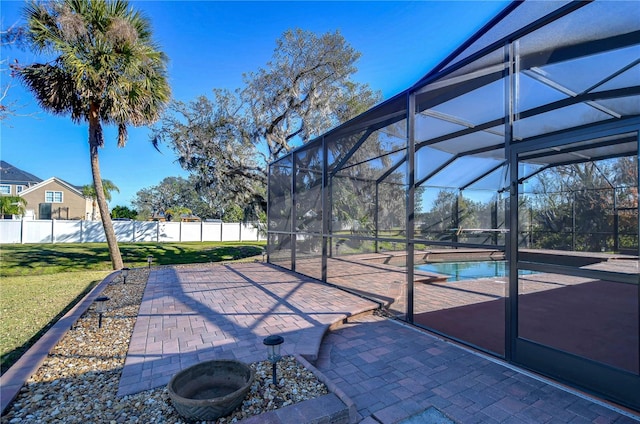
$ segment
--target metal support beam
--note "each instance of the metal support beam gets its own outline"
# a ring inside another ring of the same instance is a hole
[[[323,136],[322,141],[322,185],[321,194],[322,216],[322,248],[321,271],[321,279],[323,282],[327,282],[327,276],[328,272],[327,268],[328,260],[327,258],[329,253],[331,240],[328,235],[329,234],[331,218],[329,204],[329,197],[328,158],[326,141]]]
[[[415,230],[415,154],[415,117],[416,113],[415,98],[415,94],[408,93],[407,98],[407,166],[408,177],[406,205],[407,220],[406,233],[407,267],[407,306],[406,315],[408,323],[414,323],[413,313],[414,309],[414,245],[413,241]]]

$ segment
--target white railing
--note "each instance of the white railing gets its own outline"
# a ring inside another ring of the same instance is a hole
[[[118,242],[173,242],[204,241],[258,241],[266,239],[263,231],[258,231],[261,224],[255,223],[192,222],[160,222],[138,221],[113,221],[114,228]],[[101,221],[63,220],[0,220],[0,244],[11,243],[75,243],[106,242]]]

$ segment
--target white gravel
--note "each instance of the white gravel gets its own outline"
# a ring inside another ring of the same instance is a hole
[[[109,297],[108,310],[103,316],[102,329],[97,327],[98,317],[93,306],[78,320],[77,325],[64,336],[50,353],[40,368],[24,385],[15,401],[1,419],[1,424],[26,423],[185,423],[172,406],[165,387],[122,397],[117,396],[118,385],[136,318],[148,277],[148,268],[131,270],[125,286],[119,276],[101,293]],[[216,423],[231,423],[255,415],[329,393],[326,386],[292,357],[287,357],[278,363],[279,386],[272,386],[272,365],[267,361],[251,364],[256,370],[256,379],[242,406],[229,416],[218,419]]]

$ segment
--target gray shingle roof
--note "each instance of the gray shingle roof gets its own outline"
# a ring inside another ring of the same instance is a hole
[[[41,182],[42,179],[27,172],[23,171],[8,163],[4,161],[0,161],[0,183],[10,184],[25,185],[30,185]]]

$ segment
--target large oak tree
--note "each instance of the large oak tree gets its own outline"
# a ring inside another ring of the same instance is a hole
[[[165,178],[157,185],[142,189],[137,192],[135,199],[131,202],[138,212],[141,219],[147,219],[158,214],[166,214],[168,210],[176,211],[181,210],[183,211],[188,210],[195,215],[203,219],[210,218],[221,218],[224,212],[220,206],[209,202],[209,196],[206,196],[206,192],[200,193],[195,189],[196,181],[196,177],[192,176],[188,179],[170,176]]]
[[[272,59],[265,67],[244,75],[244,87],[236,90],[214,89],[212,98],[202,96],[188,103],[174,102],[154,133],[154,143],[166,142],[174,149],[182,166],[198,177],[198,189],[208,188],[217,198],[214,203],[243,206],[245,218],[251,219],[266,211],[267,164],[283,154],[364,111],[380,100],[380,95],[374,92],[366,85],[357,83],[352,80],[360,54],[353,49],[339,32],[318,34],[297,29],[286,31],[277,42]]]

